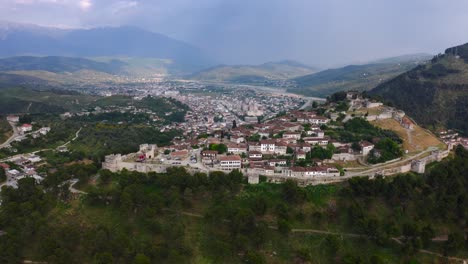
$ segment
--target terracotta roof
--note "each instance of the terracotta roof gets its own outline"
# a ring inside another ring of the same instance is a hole
[[[241,144],[231,143],[226,146],[229,148],[247,148],[247,145],[245,144]]]
[[[274,139],[269,139],[267,140],[261,140],[261,144],[275,144],[276,142],[276,140]]]
[[[188,151],[184,151],[185,150],[181,151],[176,151],[169,154],[172,156],[184,156],[188,154]]]
[[[374,146],[373,144],[367,141],[361,141],[360,144],[361,147],[365,147]]]
[[[212,150],[204,150],[206,151],[202,151],[202,155],[205,154],[218,154],[218,151]]]
[[[238,155],[232,155],[228,156],[223,156],[217,158],[221,161],[241,161],[241,157]]]

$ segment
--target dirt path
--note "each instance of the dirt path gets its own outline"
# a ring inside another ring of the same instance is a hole
[[[412,134],[410,129],[406,129],[406,131],[408,139],[408,144],[413,145],[413,141]]]
[[[347,237],[360,238],[370,238],[368,235],[351,233],[336,232],[324,230],[312,229],[291,229],[291,233],[304,233],[324,235],[331,235]],[[455,257],[445,256],[439,253],[427,250],[421,249],[420,248],[419,252],[450,260],[450,261],[454,261],[458,263],[462,263],[464,264],[468,263],[468,260],[460,258]],[[190,217],[201,218],[205,217],[202,214],[186,212],[187,211],[178,211],[170,209],[165,208],[164,211],[176,212],[182,215],[185,215]],[[446,236],[440,236],[432,239],[434,241],[439,242],[446,241]],[[402,237],[395,237],[390,239],[401,245],[405,244],[401,241]],[[271,229],[276,230],[279,229],[275,226],[267,226]],[[224,220],[227,221],[229,220]]]
[[[440,258],[447,259],[451,261],[455,261],[455,262],[464,264],[468,263],[468,259],[456,258],[458,257],[445,256],[439,253],[423,249],[420,249],[419,252],[422,253],[432,255]],[[405,244],[401,241],[401,239],[400,238],[391,238],[392,240],[401,245]],[[440,241],[442,240],[438,240],[436,241]],[[434,242],[434,239],[433,240]]]

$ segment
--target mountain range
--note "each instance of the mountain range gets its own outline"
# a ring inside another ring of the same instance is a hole
[[[232,82],[235,83],[255,83],[260,84],[266,82],[277,80],[283,80],[312,73],[318,71],[318,69],[292,60],[282,60],[284,61],[270,62],[258,65],[220,65],[203,70],[189,76],[192,79],[208,81]]]
[[[436,129],[440,127],[447,127],[457,129],[468,136],[468,43],[463,45],[458,46],[447,49],[444,54],[437,55],[425,65],[421,65],[392,79],[378,86],[368,94],[379,97],[383,100],[391,103],[406,112],[417,121],[426,126]]]
[[[176,40],[164,35],[129,26],[82,29],[63,29],[33,25],[2,22],[0,26],[0,57],[22,56],[26,55],[45,56],[90,57],[127,57],[154,58],[171,60],[185,70],[198,70],[213,65],[211,59],[198,48],[182,41]]]
[[[369,90],[384,82],[425,62],[430,59],[433,55],[423,54],[411,54],[383,59],[360,65],[350,65],[339,68],[330,69],[307,75],[294,78],[289,81],[295,85],[287,90],[290,92],[313,96],[325,97],[338,91],[349,90],[358,90],[360,91]]]

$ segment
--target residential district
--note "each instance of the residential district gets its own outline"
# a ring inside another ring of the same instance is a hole
[[[412,171],[418,173],[424,173],[426,164],[443,159],[455,145],[461,144],[468,149],[468,140],[449,130],[440,132],[440,145],[421,146],[416,150],[405,149],[403,156],[382,163],[372,164],[367,162],[369,155],[376,157],[382,154],[376,147],[376,142],[361,140],[358,144],[334,139],[327,135],[325,129],[338,127],[336,120],[344,123],[355,118],[361,118],[371,122],[392,121],[408,135],[421,128],[402,111],[367,98],[356,92],[347,92],[346,97],[346,108],[335,102],[323,104],[323,101],[315,102],[297,96],[265,92],[255,92],[247,88],[229,90],[188,93],[186,89],[170,89],[152,96],[160,96],[171,97],[189,106],[184,122],[154,123],[161,131],[175,129],[183,131],[183,136],[175,138],[170,146],[160,147],[150,142],[141,145],[137,153],[116,153],[105,157],[102,167],[114,171],[119,171],[124,169],[142,172],[164,172],[168,167],[182,166],[190,172],[204,172],[240,170],[248,177],[250,184],[258,183],[262,177],[271,182],[279,182],[292,178],[304,185],[343,181],[351,177],[360,176],[391,175]],[[7,171],[8,180],[4,184],[15,186],[18,179],[30,176],[40,180],[47,176],[36,172],[43,161],[37,151],[29,154],[18,154],[0,161],[0,165]],[[14,129],[14,135],[0,147],[11,147],[9,143],[14,140],[45,135],[51,130],[47,127],[37,128],[30,124],[16,126],[20,116],[11,115],[7,118]],[[161,119],[150,111],[133,106],[119,107],[111,107],[62,114],[62,118],[69,118],[73,116],[116,111],[135,113],[144,112],[151,115],[154,121]],[[316,150],[331,150],[331,156],[310,158],[311,152]],[[137,101],[149,93],[142,90],[140,94],[134,95]],[[55,149],[58,153],[68,151],[66,144]]]
[[[415,153],[411,153],[399,158],[375,165],[365,164],[368,154],[379,155],[374,142],[361,141],[357,147],[350,142],[341,142],[326,136],[323,128],[340,118],[345,122],[354,118],[364,118],[368,121],[393,120],[409,133],[418,126],[402,111],[362,97],[360,93],[348,92],[346,96],[350,107],[344,111],[337,111],[337,104],[329,104],[324,112],[296,110],[298,107],[281,108],[277,103],[286,102],[293,107],[294,99],[276,98],[272,97],[266,103],[284,112],[275,116],[270,114],[267,118],[259,119],[265,112],[265,99],[260,100],[248,99],[236,102],[224,96],[209,99],[193,98],[175,93],[171,95],[189,105],[193,111],[187,113],[184,129],[184,138],[175,139],[170,146],[160,148],[152,144],[142,144],[138,153],[107,155],[102,167],[115,172],[124,169],[145,172],[164,172],[168,167],[181,166],[192,172],[230,171],[236,169],[248,176],[250,183],[258,183],[261,175],[273,182],[294,179],[303,184],[314,184],[340,181],[355,176],[390,175],[412,171],[418,173],[423,173],[427,163],[443,159],[458,142],[467,148],[466,139],[461,138],[455,143],[440,146],[430,146]],[[304,166],[304,161],[312,150],[317,147],[324,149],[332,145],[333,155],[328,158],[314,158],[312,163]],[[362,166],[347,168],[346,164],[354,162]]]

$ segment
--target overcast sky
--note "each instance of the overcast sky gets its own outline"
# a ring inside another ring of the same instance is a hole
[[[256,63],[284,59],[293,59],[313,65],[328,66],[368,61],[373,59],[405,54],[424,52],[434,54],[442,51],[447,47],[468,42],[468,0],[462,0],[208,0],[25,0],[0,0],[0,19],[16,22],[22,22],[61,27],[85,27],[133,25],[191,43],[213,55],[218,61],[226,63]]]

